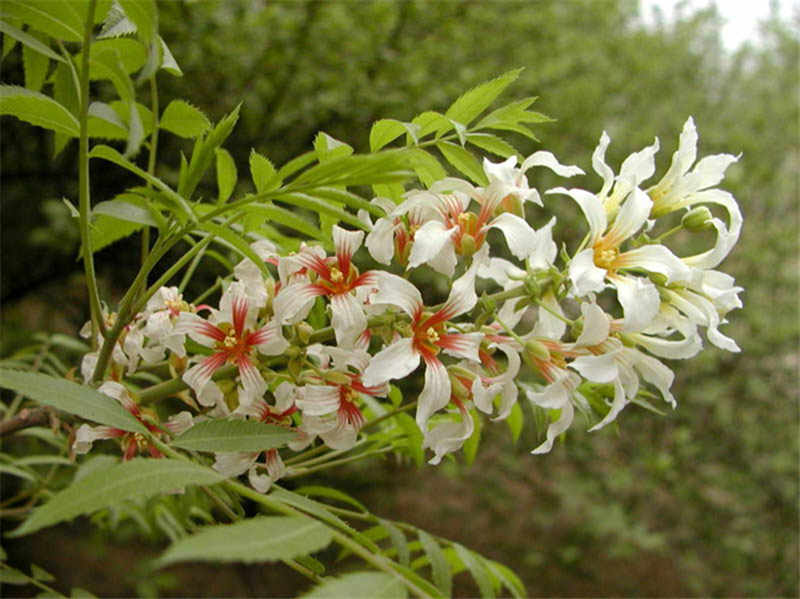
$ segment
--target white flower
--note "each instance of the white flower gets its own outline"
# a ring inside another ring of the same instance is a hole
[[[500,201],[507,198],[519,200],[520,202],[531,201],[541,206],[542,202],[539,194],[536,189],[531,189],[525,173],[531,168],[537,166],[547,167],[560,176],[567,177],[584,174],[583,170],[576,166],[567,166],[560,164],[552,153],[545,151],[537,151],[524,160],[520,168],[516,167],[517,157],[512,156],[500,163],[493,163],[484,157],[483,168],[489,180],[488,194],[494,196]]]
[[[306,315],[317,297],[327,297],[331,305],[331,323],[336,335],[337,343],[341,346],[352,346],[359,335],[366,329],[367,321],[363,306],[366,296],[376,282],[376,271],[368,271],[361,274],[352,262],[352,256],[361,245],[364,233],[345,230],[334,224],[332,230],[336,256],[329,258],[320,250],[308,249],[280,261],[293,263],[287,272],[296,267],[304,268],[316,274],[316,281],[295,281],[281,288],[272,304],[277,318],[281,323],[292,322],[299,315]]]
[[[662,274],[666,279],[666,283],[686,280],[690,273],[689,268],[665,246],[658,244],[650,244],[626,251],[620,251],[621,244],[641,229],[648,217],[652,203],[646,194],[637,188],[632,191],[609,227],[606,210],[598,197],[584,190],[557,188],[547,193],[563,193],[573,198],[583,210],[590,227],[588,247],[578,252],[570,262],[569,273],[575,295],[580,297],[603,290],[607,283],[614,287],[625,316],[625,326],[632,330],[640,330],[646,327],[655,317],[659,309],[660,300],[657,288],[648,278],[627,274],[623,271],[635,269]]]

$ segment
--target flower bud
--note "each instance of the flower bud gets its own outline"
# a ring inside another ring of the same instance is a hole
[[[344,372],[332,371],[326,371],[324,376],[326,380],[338,385],[348,385],[352,382],[352,378]]]
[[[298,338],[304,345],[308,344],[310,337],[314,331],[313,327],[306,322],[302,321],[296,325],[296,329]]]
[[[691,210],[683,216],[681,223],[683,227],[689,231],[694,232],[709,230],[713,228],[713,226],[710,222],[713,216],[710,210],[704,206],[700,206]]]
[[[475,252],[477,248],[477,244],[475,239],[471,234],[466,234],[462,236],[458,249],[460,254],[464,256],[472,256]]]
[[[527,364],[536,369],[535,361],[548,361],[550,358],[550,354],[547,348],[540,342],[534,339],[530,339],[525,344],[523,352],[523,358]]]

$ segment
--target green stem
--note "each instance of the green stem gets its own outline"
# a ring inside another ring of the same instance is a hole
[[[362,427],[361,432],[364,432],[374,427],[381,422],[394,417],[401,413],[403,413],[412,409],[418,404],[416,400],[383,415],[367,423]]]
[[[338,466],[365,458],[383,454],[393,450],[395,446],[389,446],[378,449],[360,453],[356,455],[350,456],[336,460],[334,460],[311,467],[298,469],[293,468],[290,472],[284,475],[283,479],[288,479],[295,478],[319,471]]]
[[[158,145],[159,123],[159,101],[156,78],[154,74],[150,79],[151,111],[153,115],[153,129],[151,134],[151,138],[148,159],[148,174],[155,177],[156,160]],[[150,249],[150,227],[146,225],[142,228],[141,245],[141,263],[144,264]],[[148,180],[147,187],[152,189],[152,185]]]
[[[89,298],[92,327],[92,343],[95,343],[97,331],[101,332],[105,337],[106,329],[103,320],[93,259],[90,230],[90,212],[89,150],[88,129],[89,90],[89,62],[92,31],[97,0],[90,0],[87,12],[84,30],[80,79],[79,148],[79,215],[83,260]]]

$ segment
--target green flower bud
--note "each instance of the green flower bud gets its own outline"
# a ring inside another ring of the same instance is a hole
[[[550,354],[547,348],[540,342],[534,339],[530,339],[525,344],[523,352],[523,358],[529,366],[535,368],[535,360],[548,361],[550,357]]]
[[[681,223],[683,227],[689,231],[694,232],[709,230],[713,228],[713,226],[710,221],[713,217],[711,212],[706,206],[700,206],[691,210],[683,216]]]

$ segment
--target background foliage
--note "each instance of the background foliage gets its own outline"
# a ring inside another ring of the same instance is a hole
[[[542,143],[520,139],[523,152],[545,147],[566,163],[584,166],[603,128],[611,134],[610,165],[659,136],[663,145],[659,173],[665,169],[684,119],[693,114],[700,133],[701,153],[742,152],[742,160],[730,169],[724,186],[736,196],[746,217],[743,235],[726,268],[746,290],[743,308],[726,328],[743,349],[733,356],[712,348],[687,364],[675,363],[678,410],[664,418],[628,409],[614,432],[572,435],[544,458],[527,454],[539,442],[531,421],[514,447],[504,426],[485,427],[483,446],[474,464],[423,468],[378,461],[330,473],[324,481],[349,491],[381,515],[410,522],[469,546],[516,569],[532,595],[698,595],[796,596],[798,592],[798,246],[798,23],[765,22],[763,44],[726,54],[720,45],[719,19],[711,9],[689,15],[673,25],[644,29],[638,25],[636,1],[576,0],[569,2],[270,2],[238,0],[234,2],[163,2],[160,29],[186,76],[162,81],[163,98],[186,97],[216,121],[242,101],[241,120],[226,146],[241,170],[252,147],[279,164],[309,148],[319,129],[366,151],[370,124],[378,118],[407,119],[425,109],[442,109],[467,88],[517,66],[527,67],[509,95],[541,95],[535,108],[559,120],[536,129]],[[74,332],[88,318],[76,261],[77,227],[60,199],[76,197],[75,143],[53,158],[51,134],[5,117],[2,122],[3,224],[2,244],[3,356],[28,342],[33,330]],[[292,594],[298,581],[279,569],[229,567],[216,576],[230,586],[220,589],[184,567],[174,568],[146,588],[137,588],[133,558],[156,554],[154,547],[122,548],[124,528],[101,550],[100,537],[62,536],[76,525],[5,545],[13,560],[24,562],[33,556],[58,577],[101,594],[151,593],[204,594]],[[139,254],[133,237],[98,254],[98,268],[112,296],[118,282],[127,281]],[[95,165],[95,202],[121,189],[118,169],[106,175]],[[177,178],[177,140],[166,135],[161,176]],[[61,564],[42,560],[52,542],[68,544],[80,559]],[[22,56],[15,50],[2,63],[4,81],[23,82]],[[113,575],[78,570],[100,549]],[[568,237],[574,208],[565,205],[560,226]],[[544,190],[551,182],[539,174],[535,185]],[[475,594],[466,581],[459,592]]]

